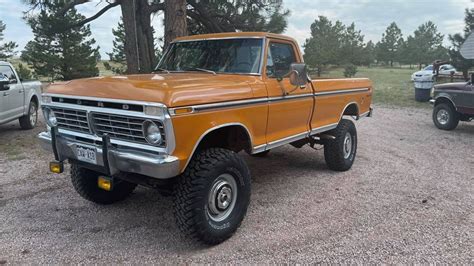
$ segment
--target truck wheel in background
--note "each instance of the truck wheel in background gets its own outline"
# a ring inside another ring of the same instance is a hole
[[[28,110],[28,114],[23,116],[19,118],[19,122],[22,129],[27,130],[32,129],[36,126],[38,118],[38,104],[33,100],[32,100],[29,105]]]
[[[233,151],[220,148],[211,148],[201,152],[194,157],[183,174],[179,178],[174,190],[174,211],[178,227],[186,234],[201,242],[211,245],[219,244],[232,236],[240,225],[246,214],[250,199],[251,189],[251,180],[249,170],[244,160]]]
[[[81,167],[76,164],[71,163],[71,178],[73,186],[79,195],[85,199],[95,203],[105,205],[114,203],[125,199],[133,192],[137,185],[126,181],[120,180],[114,183],[112,191],[107,191],[102,189],[98,187],[98,179],[101,174],[97,172],[87,169]]]
[[[433,121],[436,126],[440,129],[445,130],[453,130],[457,127],[459,123],[460,117],[459,113],[449,104],[445,103],[441,103],[441,104],[436,105],[433,110]]]
[[[327,134],[336,137],[332,140],[327,140],[324,146],[324,154],[326,163],[329,168],[336,171],[345,171],[349,170],[352,166],[355,159],[357,148],[357,133],[356,128],[354,124],[351,120],[342,119],[339,123],[336,129],[327,132]]]
[[[270,150],[267,150],[259,153],[251,154],[252,157],[256,157],[261,158],[266,157],[270,152]]]

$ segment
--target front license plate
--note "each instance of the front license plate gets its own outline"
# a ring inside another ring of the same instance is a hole
[[[77,159],[81,161],[93,164],[97,164],[96,153],[96,149],[94,148],[77,145],[76,146],[76,151]]]

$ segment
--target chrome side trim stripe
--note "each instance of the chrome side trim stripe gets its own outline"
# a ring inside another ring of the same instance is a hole
[[[240,107],[250,105],[260,104],[265,103],[269,103],[267,104],[283,101],[295,100],[314,97],[320,96],[324,96],[340,94],[345,94],[363,92],[369,91],[369,88],[358,88],[360,89],[340,90],[330,91],[324,92],[293,95],[260,98],[234,101],[215,103],[198,105],[178,107],[174,108],[169,108],[169,111],[172,116],[175,116],[175,110],[182,109],[190,108],[193,110],[187,114],[202,111],[225,108],[234,107]]]
[[[318,96],[325,96],[329,95],[344,94],[369,91],[369,88],[360,88],[358,89],[342,90],[328,91],[316,93],[313,95]]]

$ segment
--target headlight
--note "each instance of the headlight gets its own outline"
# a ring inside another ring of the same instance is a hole
[[[44,115],[47,123],[50,127],[54,127],[58,125],[57,120],[57,119],[54,113],[51,109],[47,108],[45,108],[44,111]]]
[[[156,145],[157,145],[161,144],[162,140],[161,132],[159,127],[155,122],[148,120],[144,122],[143,127],[145,138],[149,144]]]

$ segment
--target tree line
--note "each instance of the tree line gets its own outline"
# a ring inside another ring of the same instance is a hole
[[[285,32],[290,12],[284,8],[281,1],[271,1],[251,0],[247,1],[229,0],[107,0],[107,5],[89,18],[78,13],[76,7],[90,1],[86,0],[57,1],[35,0],[23,0],[31,7],[25,14],[24,19],[32,29],[35,38],[29,42],[21,54],[21,58],[33,70],[36,76],[46,77],[52,80],[66,80],[84,77],[97,76],[99,72],[97,65],[100,60],[99,49],[91,33],[89,23],[113,8],[121,8],[122,17],[114,31],[113,50],[108,54],[110,61],[118,64],[105,63],[105,67],[117,73],[149,73],[171,40],[176,37],[191,34],[240,31],[265,31],[279,33]],[[391,23],[382,35],[380,42],[365,41],[364,36],[354,23],[345,26],[341,21],[332,21],[321,15],[311,24],[311,35],[303,44],[305,62],[320,75],[331,66],[346,66],[346,75],[351,76],[355,74],[357,66],[370,66],[374,64],[392,66],[396,63],[421,66],[432,62],[437,59],[452,61],[454,66],[466,73],[473,65],[472,60],[464,60],[459,53],[460,46],[474,28],[474,9],[465,9],[465,32],[448,36],[452,46],[448,48],[443,46],[444,35],[439,32],[436,25],[430,21],[422,24],[410,35],[405,38],[395,22]],[[17,47],[16,43],[3,41],[3,32],[7,26],[0,21],[0,59],[13,56]],[[164,12],[164,38],[155,38],[154,30],[151,24],[151,15]],[[26,75],[27,69],[21,66]]]

